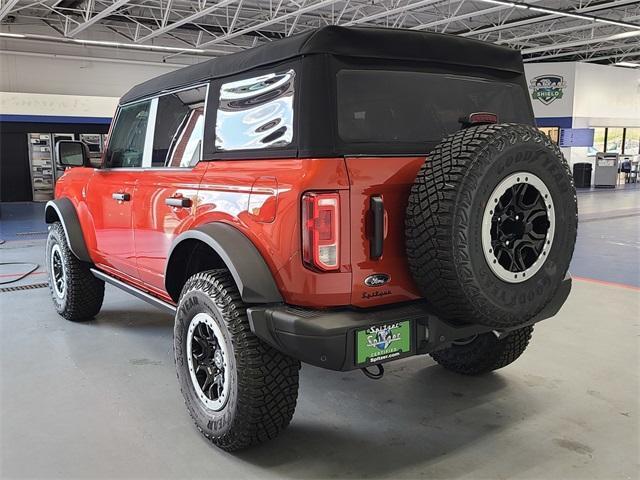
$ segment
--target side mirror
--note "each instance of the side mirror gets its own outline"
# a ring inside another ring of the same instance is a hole
[[[80,167],[89,165],[89,150],[86,144],[80,141],[60,140],[55,147],[57,163],[61,166],[70,167]]]

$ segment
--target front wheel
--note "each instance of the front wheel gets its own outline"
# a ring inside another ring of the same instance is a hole
[[[104,296],[104,282],[96,278],[90,271],[88,265],[79,260],[71,251],[68,245],[64,229],[61,223],[57,222],[52,224],[49,230],[46,246],[46,264],[50,294],[55,308],[58,314],[71,321],[83,321],[91,319],[100,311]]]
[[[522,355],[529,343],[533,329],[531,325],[510,332],[500,337],[491,332],[456,341],[450,347],[430,353],[430,355],[436,362],[445,368],[456,373],[468,375],[478,375],[502,368],[512,363]]]
[[[213,270],[193,275],[184,286],[177,310],[174,331],[174,348],[178,379],[187,408],[200,432],[218,447],[228,451],[239,450],[273,438],[290,423],[296,406],[300,365],[298,361],[281,353],[263,342],[251,332],[244,305],[231,275],[227,270]]]

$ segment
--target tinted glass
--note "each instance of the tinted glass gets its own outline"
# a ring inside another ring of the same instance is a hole
[[[290,70],[280,73],[272,73],[248,79],[222,84],[220,91],[220,97],[216,123],[216,149],[225,151],[282,147],[291,143],[293,138],[293,106],[295,71]]]
[[[83,146],[80,142],[60,141],[57,146],[59,157],[59,164],[66,166],[83,166],[84,164]]]
[[[338,97],[338,128],[341,139],[346,142],[420,143],[440,140],[447,135],[460,129],[459,119],[471,113],[485,111],[497,114],[500,122],[532,123],[527,96],[519,85],[460,76],[417,72],[367,70],[342,70],[337,75]]]
[[[204,127],[204,105],[207,87],[200,87],[162,96],[158,100],[151,164],[152,167],[185,167],[194,166],[200,159]]]
[[[115,125],[111,134],[107,155],[107,166],[111,168],[116,168],[123,167],[128,168],[141,167],[143,158],[145,139],[149,114],[150,101],[145,101],[122,107],[119,112]]]

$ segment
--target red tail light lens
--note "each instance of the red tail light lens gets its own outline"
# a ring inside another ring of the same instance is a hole
[[[305,193],[302,198],[302,221],[303,237],[302,242],[303,260],[306,265],[325,271],[334,271],[339,269],[339,212],[339,195],[335,193]]]

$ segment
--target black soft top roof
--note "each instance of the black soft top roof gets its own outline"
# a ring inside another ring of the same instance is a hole
[[[515,73],[524,73],[520,51],[476,40],[453,35],[407,30],[379,28],[327,26],[265,44],[258,47],[216,58],[159,76],[134,87],[122,97],[120,104],[126,103],[164,91],[199,82],[240,73],[259,67],[307,55],[318,54],[329,54],[349,57],[427,62],[505,71]]]

